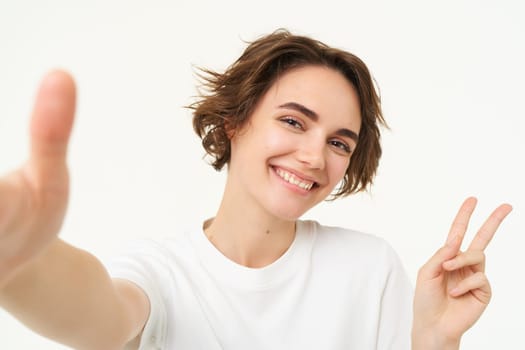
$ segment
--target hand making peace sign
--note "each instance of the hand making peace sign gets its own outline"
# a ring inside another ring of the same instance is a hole
[[[484,252],[504,218],[509,214],[513,207],[504,203],[495,209],[476,234],[467,250],[463,252],[460,249],[471,216],[477,203],[476,199],[471,197],[465,200],[458,213],[452,225],[445,244],[420,270],[418,275],[414,303],[414,316],[413,339],[416,346],[424,336],[427,349],[429,343],[440,349],[457,348],[462,334],[472,326],[482,314],[491,299],[491,289],[485,273],[485,257]]]

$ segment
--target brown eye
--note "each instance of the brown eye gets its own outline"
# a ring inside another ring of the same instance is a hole
[[[298,129],[302,129],[303,127],[301,123],[295,119],[291,117],[288,116],[281,119],[282,122],[287,124],[292,127]]]
[[[343,151],[348,154],[352,152],[352,150],[349,145],[348,145],[345,143],[338,140],[332,140],[328,143],[335,147],[342,150]]]

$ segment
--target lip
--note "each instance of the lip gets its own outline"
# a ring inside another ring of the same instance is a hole
[[[311,177],[307,176],[296,171],[282,166],[271,165],[272,172],[277,178],[281,182],[288,188],[298,193],[303,195],[308,194],[315,190],[319,186],[319,182],[315,179]],[[290,183],[282,178],[277,173],[277,169],[281,169],[293,175],[302,180],[314,183],[312,188],[310,190],[306,190]]]
[[[278,168],[279,168],[287,172],[292,174],[301,179],[310,182],[315,182],[316,184],[320,184],[318,180],[314,178],[301,173],[293,169],[288,168],[283,166],[273,165],[270,166],[275,170]]]

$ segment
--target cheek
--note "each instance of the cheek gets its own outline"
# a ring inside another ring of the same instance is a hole
[[[330,181],[337,184],[338,183],[342,180],[345,175],[350,162],[348,158],[346,158],[338,156],[334,156],[335,160],[334,158],[330,163],[330,172],[329,170],[330,177]]]
[[[270,132],[265,133],[264,136],[259,138],[259,144],[264,150],[277,152],[289,150],[294,144],[293,137],[291,137],[290,133],[284,132],[281,130],[275,129]]]

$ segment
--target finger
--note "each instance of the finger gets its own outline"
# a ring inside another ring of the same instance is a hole
[[[462,241],[468,226],[468,223],[476,205],[477,199],[473,197],[469,197],[464,201],[457,214],[452,224],[448,234],[446,244],[436,252],[420,270],[417,278],[421,278],[428,280],[438,277],[443,272],[443,264],[444,262],[453,258],[459,253]]]
[[[449,242],[457,237],[462,241],[468,226],[469,221],[477,203],[477,199],[474,197],[469,197],[464,201],[457,214],[452,224],[447,237],[447,242]]]
[[[492,239],[496,231],[501,223],[505,218],[512,210],[512,206],[508,204],[502,204],[492,212],[492,213],[489,217],[484,223],[478,232],[473,239],[468,249],[469,250],[476,250],[483,251],[488,245]]]
[[[67,72],[55,70],[47,74],[42,81],[37,95],[33,111],[30,130],[31,140],[31,151],[30,160],[31,166],[37,168],[31,170],[45,171],[52,170],[58,165],[65,162],[69,137],[72,129],[75,107],[76,90],[74,82],[71,76]]]
[[[466,267],[471,267],[476,272],[484,270],[485,260],[485,254],[481,251],[467,251],[458,255],[452,259],[444,262],[443,264],[443,268],[448,271],[452,271]]]
[[[461,240],[457,236],[450,241],[444,246],[437,251],[420,269],[418,275],[418,279],[426,280],[430,280],[435,278],[439,276],[443,271],[443,263],[455,257],[456,256],[461,244]]]
[[[460,281],[454,288],[449,291],[449,294],[454,297],[458,297],[463,295],[469,292],[473,292],[473,293],[479,301],[486,304],[490,301],[491,293],[491,289],[490,284],[485,274],[481,272],[478,272]]]

